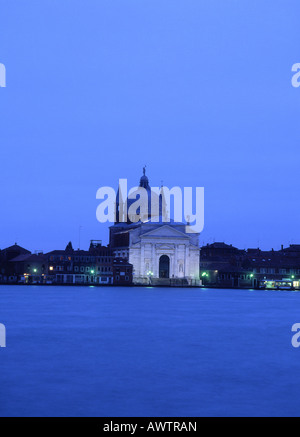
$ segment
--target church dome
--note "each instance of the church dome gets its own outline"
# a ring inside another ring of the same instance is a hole
[[[146,175],[146,169],[144,166],[143,170],[143,174],[140,179],[140,183],[136,190],[131,194],[131,199],[127,199],[127,223],[136,223],[139,221],[144,222],[150,220],[151,217],[156,217],[161,215],[161,207],[160,205],[161,201],[160,196],[153,192],[150,186],[148,177]],[[142,214],[142,211],[138,210],[139,214],[134,214],[130,212],[130,208],[136,201],[142,197],[143,192],[142,188],[146,190],[148,195],[147,201],[148,205],[148,214]],[[121,222],[121,217],[124,210],[124,200],[119,199],[119,191],[117,197],[117,223]]]
[[[150,189],[149,182],[149,180],[145,173],[145,166],[143,169],[143,175],[140,179],[140,187],[142,187],[146,189]]]

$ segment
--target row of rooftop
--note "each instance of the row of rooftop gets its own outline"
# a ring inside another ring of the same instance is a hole
[[[268,251],[262,250],[258,248],[242,249],[223,243],[214,243],[201,247],[201,278],[204,285],[227,287],[263,288],[271,284],[274,289],[276,285],[294,288],[299,288],[300,284],[300,244],[292,244],[288,247],[277,250],[272,249]]]
[[[106,246],[102,246],[101,240],[91,240],[89,250],[74,250],[70,241],[64,250],[54,250],[44,254],[43,252],[33,253],[17,244],[6,248],[0,251],[0,283],[48,284],[106,284],[129,285],[132,283],[132,265],[128,263],[126,259],[116,258],[112,250]]]
[[[0,283],[52,283],[83,284],[110,284],[131,285],[133,276],[133,268],[126,258],[116,257],[114,251],[108,246],[103,246],[100,240],[91,240],[89,250],[74,250],[71,242],[62,250],[54,250],[47,253],[33,253],[17,244],[0,250]],[[201,247],[200,266],[200,275],[203,285],[226,287],[258,287],[265,281],[292,281],[296,287],[300,280],[300,244],[292,244],[286,248],[282,246],[280,250],[273,250],[265,251],[258,248],[241,249],[222,242],[216,242]]]

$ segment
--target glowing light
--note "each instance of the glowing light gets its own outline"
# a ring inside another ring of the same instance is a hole
[[[53,266],[50,266],[49,269],[51,271],[53,271]]]

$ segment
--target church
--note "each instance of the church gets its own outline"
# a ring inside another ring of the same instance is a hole
[[[148,217],[143,217],[137,222],[128,212],[133,201],[128,199],[124,200],[118,191],[116,202],[116,222],[110,228],[110,246],[113,250],[116,257],[126,258],[133,267],[133,280],[134,284],[171,285],[200,285],[199,271],[200,265],[199,233],[186,233],[187,224],[180,222],[175,222],[171,219],[167,223],[163,219],[166,205],[162,194],[153,199],[156,194],[151,191],[149,180],[144,169],[134,197],[138,198],[140,188],[144,188],[148,192],[149,212]],[[158,201],[159,206],[156,210],[160,212],[155,221],[151,221],[151,207]],[[126,207],[126,223],[120,218]]]

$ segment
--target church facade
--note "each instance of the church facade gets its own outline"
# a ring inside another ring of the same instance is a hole
[[[169,285],[200,285],[199,275],[200,263],[199,234],[186,232],[186,224],[171,221],[166,223],[160,219],[158,222],[152,222],[148,220],[132,223],[129,219],[126,223],[120,222],[117,214],[117,220],[115,224],[110,227],[110,247],[113,249],[115,256],[126,258],[133,267],[133,283],[138,284]],[[151,192],[150,185],[144,169],[144,174],[140,181],[140,186]],[[117,196],[117,211],[121,210],[120,200]]]

